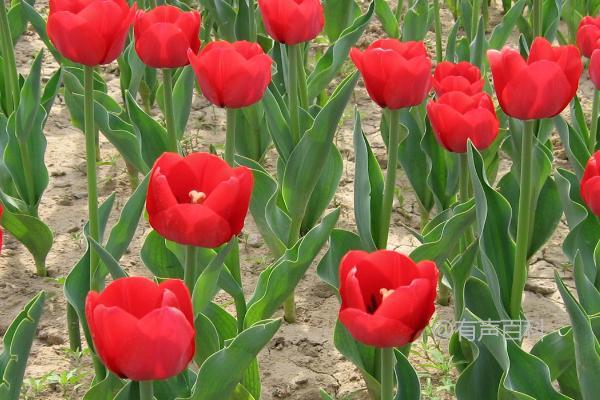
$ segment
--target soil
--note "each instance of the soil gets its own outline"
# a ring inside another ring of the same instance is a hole
[[[50,278],[37,278],[32,260],[23,246],[7,234],[0,261],[0,335],[23,307],[40,289],[49,294],[29,360],[24,388],[29,399],[81,399],[93,375],[88,356],[79,357],[69,352],[66,325],[66,303],[62,292],[61,281],[85,251],[81,232],[87,213],[84,137],[70,122],[70,116],[63,97],[58,95],[46,127],[47,144],[46,161],[51,177],[40,207],[41,218],[54,230],[55,242],[47,261]],[[316,275],[315,262],[297,288],[298,323],[285,324],[260,356],[264,400],[287,399],[317,400],[321,388],[340,399],[367,399],[364,383],[356,369],[338,353],[333,344],[333,330],[339,306],[336,296]],[[562,221],[554,236],[533,259],[524,305],[527,317],[547,332],[569,323],[553,279],[554,270],[560,271],[568,283],[572,285],[572,275],[560,247],[568,229]],[[447,341],[440,337],[438,342],[416,343],[410,358],[422,377],[423,398],[436,399],[452,398],[449,387],[455,377],[447,353]],[[224,113],[196,94],[187,133],[195,150],[207,150],[210,144],[222,149],[225,127]],[[354,229],[353,200],[354,165],[351,111],[354,105],[350,105],[336,140],[345,162],[344,173],[333,204],[342,209],[338,227]],[[396,201],[389,247],[404,252],[410,251],[419,244],[405,227],[419,228],[419,207],[407,181],[400,172],[397,184],[401,188],[402,200]],[[111,144],[101,137],[102,163],[99,167],[100,197],[105,198],[113,192],[117,193],[117,211],[131,194],[124,164]],[[249,215],[244,232],[247,238],[241,245],[243,279],[247,294],[251,293],[259,274],[272,259]],[[354,102],[361,109],[364,130],[379,160],[385,160],[385,148],[379,132],[380,110],[370,101],[361,83],[356,89]],[[150,227],[142,221],[128,252],[122,259],[123,268],[131,275],[150,275],[137,255]],[[26,74],[35,54],[45,46],[34,32],[27,32],[15,46],[20,72]],[[114,97],[120,98],[118,74],[115,63],[101,69]],[[364,45],[384,36],[375,17],[359,44]],[[580,94],[585,110],[590,111],[591,85],[586,76],[582,80]],[[452,319],[452,307],[439,306],[433,327]],[[47,52],[42,70],[46,79],[58,66]],[[451,13],[442,9],[443,31],[448,32],[452,23]],[[72,381],[64,390],[56,381],[60,375],[70,373]],[[491,27],[500,20],[500,15],[494,5],[491,10]],[[539,332],[526,340],[525,346],[529,348],[541,336]],[[433,54],[433,33],[429,32],[427,43]],[[275,153],[271,150],[266,163],[272,167]],[[47,3],[38,2],[37,7],[45,14]],[[507,159],[501,167],[506,172],[510,163]],[[556,154],[560,156],[565,153],[557,149]]]

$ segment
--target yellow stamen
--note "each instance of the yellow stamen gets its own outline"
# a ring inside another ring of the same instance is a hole
[[[189,192],[189,196],[192,204],[202,204],[202,203],[206,198],[206,194],[203,192],[195,191],[197,190],[193,190]]]
[[[381,290],[380,288],[380,293],[382,296],[382,301],[383,301],[388,297],[394,293],[394,290],[392,289],[388,289],[382,288]]]

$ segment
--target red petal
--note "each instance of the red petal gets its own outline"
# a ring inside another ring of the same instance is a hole
[[[190,323],[190,325],[194,325],[194,317],[193,313],[190,293],[187,287],[182,280],[178,279],[169,279],[162,282],[159,286],[162,289],[167,289],[173,293],[174,293],[178,300],[179,304],[178,308],[182,311],[186,318]]]
[[[382,348],[387,347],[400,347],[409,343],[415,338],[416,334],[414,330],[399,321],[365,313],[356,309],[345,309],[340,311],[339,316],[340,321],[348,330],[355,339],[365,344]]]
[[[102,36],[94,29],[93,24],[78,16],[69,12],[62,11],[53,14],[49,16],[47,24],[47,32],[50,39],[57,49],[65,58],[78,63],[90,66],[100,65],[107,50],[107,45]]]
[[[118,279],[111,282],[101,294],[97,300],[98,303],[107,307],[119,307],[136,318],[140,319],[157,307],[158,307],[162,299],[162,292],[154,281],[143,277],[128,277]]]

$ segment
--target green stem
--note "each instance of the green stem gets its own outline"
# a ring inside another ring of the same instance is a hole
[[[439,0],[433,0],[434,21],[435,25],[435,33],[436,55],[436,62],[439,64],[443,59],[442,31],[442,27],[440,17],[439,4]]]
[[[286,322],[291,323],[295,322],[297,318],[295,300],[295,296],[293,292],[285,301],[283,305],[284,311],[284,318]],[[300,232],[302,223],[302,219],[296,218],[292,218],[288,239],[288,248],[292,248],[296,243],[300,236]]]
[[[138,382],[139,388],[140,400],[154,400],[153,381],[140,381]]]
[[[184,282],[188,288],[191,294],[192,293],[198,276],[197,272],[196,259],[196,247],[192,245],[186,246],[185,259],[184,278]]]
[[[227,124],[226,131],[225,146],[225,150],[224,159],[230,166],[234,166],[235,141],[236,119],[236,109],[227,108],[226,112]]]
[[[394,348],[390,347],[381,349],[381,400],[393,400],[394,396],[394,373],[395,361]]]
[[[288,104],[290,123],[290,128],[294,144],[298,143],[300,139],[299,105],[298,98],[298,73],[297,64],[302,61],[298,60],[299,52],[295,50],[295,46],[286,46],[288,59]]]
[[[306,73],[306,63],[308,56],[302,48],[303,44],[299,44],[292,47],[294,48],[291,50],[298,53],[296,58],[297,62],[296,66],[297,68],[298,85],[300,105],[304,110],[308,110],[309,103],[308,100],[308,93]]]
[[[82,347],[81,338],[79,320],[78,316],[74,307],[69,303],[67,303],[67,324],[69,340],[70,350],[74,352],[80,352]]]
[[[397,164],[398,152],[400,141],[400,131],[401,127],[400,120],[400,110],[391,110],[385,109],[384,111],[387,115],[389,131],[388,144],[388,159],[380,219],[379,222],[379,243],[378,247],[384,250],[387,246],[395,188]]]
[[[178,139],[175,124],[174,110],[173,106],[172,79],[172,73],[171,69],[163,69],[163,91],[164,97],[165,119],[169,146],[169,150],[173,152],[178,152]]]
[[[472,40],[476,37],[477,33],[477,27],[478,23],[479,11],[481,7],[480,0],[473,0],[472,4],[471,21],[471,40]]]
[[[542,36],[543,34],[542,29],[542,20],[543,22],[542,15],[542,1],[540,0],[533,0],[533,30],[534,36]]]
[[[510,317],[516,320],[519,319],[520,315],[522,296],[527,277],[527,255],[529,246],[529,242],[531,218],[530,217],[533,191],[532,182],[532,168],[535,120],[528,120],[524,122],[524,129],[522,137],[520,183],[520,189],[517,230],[515,259],[510,308]]]
[[[19,82],[12,40],[6,7],[6,4],[3,0],[0,9],[0,43],[3,59],[3,63],[5,87],[5,94],[8,108],[7,111],[7,118],[16,109],[19,103]]]
[[[89,234],[91,238],[99,242],[98,206],[96,148],[96,133],[94,127],[94,102],[93,93],[94,71],[92,66],[84,66],[84,125],[86,145],[87,188],[88,194],[88,208]],[[90,245],[90,290],[99,290],[101,286],[98,281],[96,275],[96,268],[98,264],[98,256],[95,250]]]
[[[592,110],[591,125],[589,133],[588,142],[588,149],[591,154],[593,154],[595,150],[596,146],[597,137],[598,121],[598,117],[600,106],[600,91],[595,89],[594,93]]]

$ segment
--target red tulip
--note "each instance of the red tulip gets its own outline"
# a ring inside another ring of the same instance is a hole
[[[600,38],[600,17],[585,16],[581,20],[578,27],[576,38],[578,47],[583,55],[587,58],[589,58],[594,50],[599,47],[598,42]]]
[[[596,49],[592,54],[590,60],[589,67],[588,65],[590,79],[591,79],[595,86],[596,90],[600,90],[600,49]]]
[[[232,168],[220,158],[208,153],[193,153],[185,157],[172,153],[164,153],[156,162],[152,170],[148,190],[146,204],[150,224],[159,234],[167,239],[181,244],[213,248],[222,245],[241,232],[248,209],[253,185],[253,175],[247,167]]]
[[[266,32],[275,40],[286,45],[294,45],[300,43],[309,41],[317,37],[323,28],[324,24],[324,13],[323,8],[319,0],[259,0],[258,2]]]
[[[398,347],[414,341],[427,325],[435,309],[434,305],[438,276],[438,272],[434,263],[430,261],[415,263],[405,255],[392,251],[380,250],[370,254],[362,251],[350,251],[343,258],[340,265],[340,294],[342,303],[338,318],[355,339],[368,345],[379,347]]]
[[[436,66],[433,78],[433,87],[438,97],[446,93],[452,91],[460,91],[469,95],[473,95],[482,91],[484,86],[484,80],[482,79],[481,72],[478,67],[468,62],[463,61],[456,64],[445,61]]]
[[[467,151],[467,140],[470,139],[475,147],[481,150],[492,144],[498,134],[499,124],[492,101],[489,95],[485,93],[481,93],[471,96],[458,91],[445,93],[438,100],[429,102],[427,106],[427,113],[438,142],[448,150],[452,152],[463,153]]]
[[[501,107],[507,115],[523,120],[549,118],[557,115],[567,106],[576,93],[583,67],[578,49],[572,45],[553,47],[545,38],[537,37],[532,44],[528,61],[524,60],[518,52],[505,47],[501,52],[494,50],[489,50],[487,54],[491,68],[496,93]]]
[[[194,355],[195,347],[194,339],[195,333],[190,293],[181,280],[170,279],[158,284],[146,278],[138,277],[116,279],[100,294],[94,291],[88,293],[85,305],[85,314],[96,352],[107,368],[120,377],[138,381],[161,380],[174,376],[184,371]]]
[[[136,51],[141,60],[147,65],[156,68],[175,68],[184,66],[189,64],[187,53],[190,48],[195,55],[200,47],[199,33],[201,17],[198,11],[185,12],[175,6],[163,5],[146,12],[142,11],[138,12],[134,26],[135,44]]]
[[[136,3],[130,8],[125,0],[50,0],[50,10],[47,23],[47,32],[50,39],[59,52],[68,59],[77,63],[92,66],[111,63],[120,55],[123,50],[129,29],[133,22],[136,10]]]
[[[271,79],[271,68],[272,60],[262,49],[258,44],[245,41],[239,41],[232,43],[224,41],[216,41],[208,44],[197,56],[190,50],[187,54],[197,77],[200,88],[205,97],[212,103],[220,107],[239,108],[251,105],[259,101],[262,97]]]
[[[402,42],[396,39],[380,39],[373,43],[363,52],[356,48],[351,49],[350,55],[352,60],[362,75],[367,90],[373,101],[383,108],[396,109],[414,106],[423,102],[431,88],[431,62],[423,42]]]
[[[600,216],[600,151],[596,151],[592,156],[587,163],[581,183],[580,188],[581,197],[588,207],[595,215]]]

